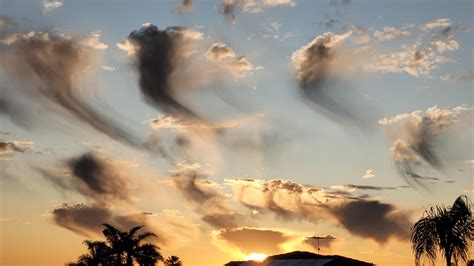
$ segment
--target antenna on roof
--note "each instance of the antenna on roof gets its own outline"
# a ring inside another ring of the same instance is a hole
[[[320,239],[333,239],[332,237],[328,236],[314,236],[310,238],[318,240],[317,241],[317,251],[318,253],[316,254],[320,254]]]

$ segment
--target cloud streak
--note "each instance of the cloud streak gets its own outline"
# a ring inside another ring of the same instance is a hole
[[[42,118],[30,109],[38,104],[46,110],[62,111],[94,129],[116,140],[135,146],[140,145],[134,136],[100,113],[87,102],[82,96],[78,84],[79,77],[85,75],[90,63],[90,54],[83,44],[99,46],[94,48],[102,49],[104,44],[98,43],[98,35],[94,35],[92,41],[65,35],[31,32],[25,35],[16,35],[6,48],[5,56],[1,62],[9,77],[19,88],[5,92],[3,102],[0,107],[0,111],[7,115],[14,121],[22,125],[30,125],[32,121]],[[15,99],[18,93],[26,94],[22,102],[17,102]],[[35,99],[30,104],[27,99]]]
[[[164,30],[160,30],[154,25],[148,24],[130,33],[126,43],[120,45],[129,52],[133,48],[133,55],[136,61],[136,68],[138,71],[140,88],[146,102],[152,106],[167,114],[182,115],[195,119],[199,117],[195,112],[180,102],[177,94],[185,89],[187,85],[191,85],[195,79],[192,74],[186,71],[189,61],[189,57],[193,54],[193,49],[190,43],[194,40],[202,39],[202,33],[183,27],[169,27]],[[186,84],[178,83],[188,80]]]
[[[450,108],[440,109],[435,105],[424,112],[418,111],[406,114],[399,114],[393,117],[380,119],[378,123],[387,128],[389,134],[393,136],[394,140],[391,149],[394,159],[398,166],[401,174],[410,185],[423,185],[421,180],[425,179],[432,180],[436,180],[436,178],[428,177],[424,177],[416,173],[416,168],[420,166],[421,162],[424,162],[436,170],[442,171],[443,165],[437,153],[434,148],[434,143],[438,138],[439,135],[455,124],[462,123],[466,123],[466,114],[472,114],[472,108],[461,106]]]

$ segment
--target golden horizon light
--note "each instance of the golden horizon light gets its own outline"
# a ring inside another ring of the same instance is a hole
[[[246,258],[243,259],[248,260],[257,261],[261,261],[265,260],[268,256],[268,255],[261,253],[251,253],[244,257]]]

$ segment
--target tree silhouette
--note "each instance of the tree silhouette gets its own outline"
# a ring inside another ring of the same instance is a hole
[[[416,264],[419,265],[422,256],[426,255],[428,259],[434,262],[437,257],[437,247],[445,258],[447,266],[451,266],[451,259],[454,258],[456,265],[459,260],[467,261],[468,251],[470,246],[470,242],[474,240],[474,222],[472,216],[471,206],[467,197],[463,195],[457,198],[451,207],[439,206],[435,206],[425,210],[423,217],[412,226],[411,235],[412,248],[416,258]]]
[[[135,260],[140,266],[153,266],[159,261],[164,260],[157,246],[149,243],[142,243],[145,239],[157,236],[153,233],[149,232],[145,232],[137,235],[138,231],[144,227],[142,226],[137,226],[132,228],[128,231],[121,231],[109,224],[103,224],[106,228],[102,231],[107,241],[84,241],[88,248],[89,254],[81,255],[76,262],[67,264],[71,266],[119,266],[123,265],[128,266],[132,266]]]
[[[181,266],[183,265],[181,259],[180,261],[179,257],[175,256],[171,256],[167,258],[164,263],[165,263],[165,266]]]

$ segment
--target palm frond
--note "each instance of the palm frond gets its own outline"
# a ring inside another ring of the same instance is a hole
[[[143,233],[137,236],[136,240],[139,242],[147,238],[152,237],[157,237],[157,235],[153,233],[149,232],[144,232],[146,233]]]
[[[144,227],[145,226],[136,226],[132,228],[131,228],[128,233],[131,237],[132,236],[138,231]]]

